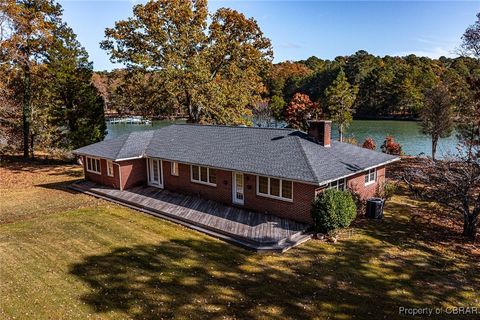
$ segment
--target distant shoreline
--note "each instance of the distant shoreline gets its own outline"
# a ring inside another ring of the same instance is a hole
[[[403,117],[389,116],[354,116],[354,120],[369,120],[376,121],[374,120],[403,121],[420,121],[420,119],[415,117],[407,116]],[[182,115],[180,116],[164,116],[148,117],[145,119],[154,120],[169,120],[173,121],[178,120],[188,120],[188,116]],[[132,117],[137,117],[143,115],[135,114],[127,114],[120,116],[115,113],[109,113],[105,112],[105,119],[108,120],[115,118]]]
[[[420,121],[420,119],[415,117],[405,116],[405,117],[385,116],[380,116],[382,117],[376,116],[354,116],[354,120],[380,120],[399,121]]]

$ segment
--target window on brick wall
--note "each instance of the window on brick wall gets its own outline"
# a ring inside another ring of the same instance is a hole
[[[257,176],[257,195],[288,201],[293,201],[293,182],[289,180],[280,179],[276,178],[261,176]]]
[[[107,174],[108,176],[113,177],[114,175],[113,166],[113,162],[109,160],[107,160]]]
[[[366,170],[365,177],[365,185],[369,185],[373,183],[375,183],[377,176],[376,168],[372,169],[371,169],[367,171]]]
[[[193,182],[214,186],[216,186],[216,170],[212,168],[192,165],[191,168],[191,181]]]
[[[269,179],[268,177],[260,176],[258,178],[258,192],[262,194],[269,194]]]
[[[327,186],[327,190],[328,189],[345,190],[346,183],[346,179],[345,178],[330,182]]]
[[[171,175],[176,176],[178,176],[179,175],[178,162],[171,162]]]
[[[87,171],[92,173],[101,174],[100,159],[96,158],[86,157],[86,163]]]

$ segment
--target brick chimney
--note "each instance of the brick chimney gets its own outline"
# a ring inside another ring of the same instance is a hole
[[[308,135],[321,145],[325,147],[330,147],[331,135],[331,126],[332,122],[325,120],[307,120],[308,126]]]

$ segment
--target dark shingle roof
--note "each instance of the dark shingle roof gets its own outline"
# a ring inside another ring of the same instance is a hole
[[[136,132],[114,139],[105,141],[75,150],[76,154],[88,154],[111,159],[122,159],[130,157],[137,157],[142,155],[181,162],[208,166],[314,183],[321,184],[397,159],[396,157],[362,148],[349,144],[332,141],[331,147],[326,148],[313,141],[303,132],[289,129],[278,129],[220,126],[184,125],[172,125],[153,131]]]
[[[115,160],[125,159],[139,157],[143,155],[148,144],[149,144],[155,130],[151,130],[147,131],[138,131],[123,135],[113,139],[103,141],[82,147],[73,151],[76,154],[88,155]]]

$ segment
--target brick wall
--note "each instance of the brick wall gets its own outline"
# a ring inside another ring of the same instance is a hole
[[[273,214],[282,217],[306,223],[312,223],[310,212],[311,204],[314,199],[316,186],[297,182],[293,182],[293,202],[290,202],[257,195],[256,186],[256,175],[245,174],[245,203],[244,207],[264,213]]]
[[[141,159],[128,160],[119,162],[121,170],[122,176],[121,180],[123,187],[123,189],[127,189],[135,186],[142,185],[146,185],[147,183],[146,159],[140,158]]]
[[[309,223],[311,222],[310,211],[311,203],[314,198],[315,186],[296,182],[293,183],[293,202],[289,202],[256,195],[256,175],[244,174],[245,190],[244,206],[237,205],[240,207],[264,213],[274,214],[278,216],[288,218],[299,221]],[[190,165],[183,164],[179,164],[179,176],[175,176],[171,175],[171,164],[168,160],[163,162],[164,188],[175,192],[194,195],[220,202],[232,206],[237,206],[232,203],[232,172],[224,170],[217,170],[217,186],[210,186],[197,183],[191,181],[190,170]]]
[[[113,168],[114,174],[113,178],[107,175],[107,160],[103,159],[100,159],[101,174],[97,174],[92,172],[87,172],[87,165],[86,158],[87,157],[83,156],[83,162],[85,179],[107,186],[112,187],[116,189],[120,189],[119,176],[119,171],[118,166],[114,162]]]
[[[386,170],[385,166],[377,167],[377,177],[376,182],[365,186],[365,172],[360,173],[351,177],[347,178],[347,186],[351,189],[359,194],[364,199],[366,199],[375,196],[378,187],[385,183],[385,174]]]
[[[179,193],[190,194],[198,196],[231,205],[232,195],[232,174],[230,171],[220,170],[217,169],[216,175],[217,181],[217,186],[211,186],[193,182],[191,181],[190,170],[190,165],[179,163],[179,175],[175,176],[171,175],[171,162],[167,161],[162,161],[163,165],[164,188]]]
[[[244,174],[245,194],[244,205],[240,207],[263,213],[272,214],[282,217],[302,222],[311,223],[310,208],[315,196],[315,192],[320,190],[318,186],[296,182],[293,182],[293,201],[289,202],[257,195],[256,175]],[[171,175],[171,161],[162,161],[164,188],[178,193],[189,194],[220,202],[228,205],[235,206],[232,202],[232,171],[217,170],[217,186],[212,186],[191,182],[190,165],[184,164],[179,164],[179,176]],[[147,184],[147,172],[146,159],[138,159],[118,162],[122,176],[121,182],[124,190],[134,186]],[[374,196],[377,190],[377,186],[385,183],[385,166],[377,168],[377,181],[365,187],[365,172],[347,178],[347,186],[360,194],[362,198],[368,198]],[[106,171],[106,160],[101,159],[101,175],[91,173],[86,171],[86,162],[84,161],[86,179],[118,189],[120,185],[118,165],[114,164],[114,177],[108,177]]]

